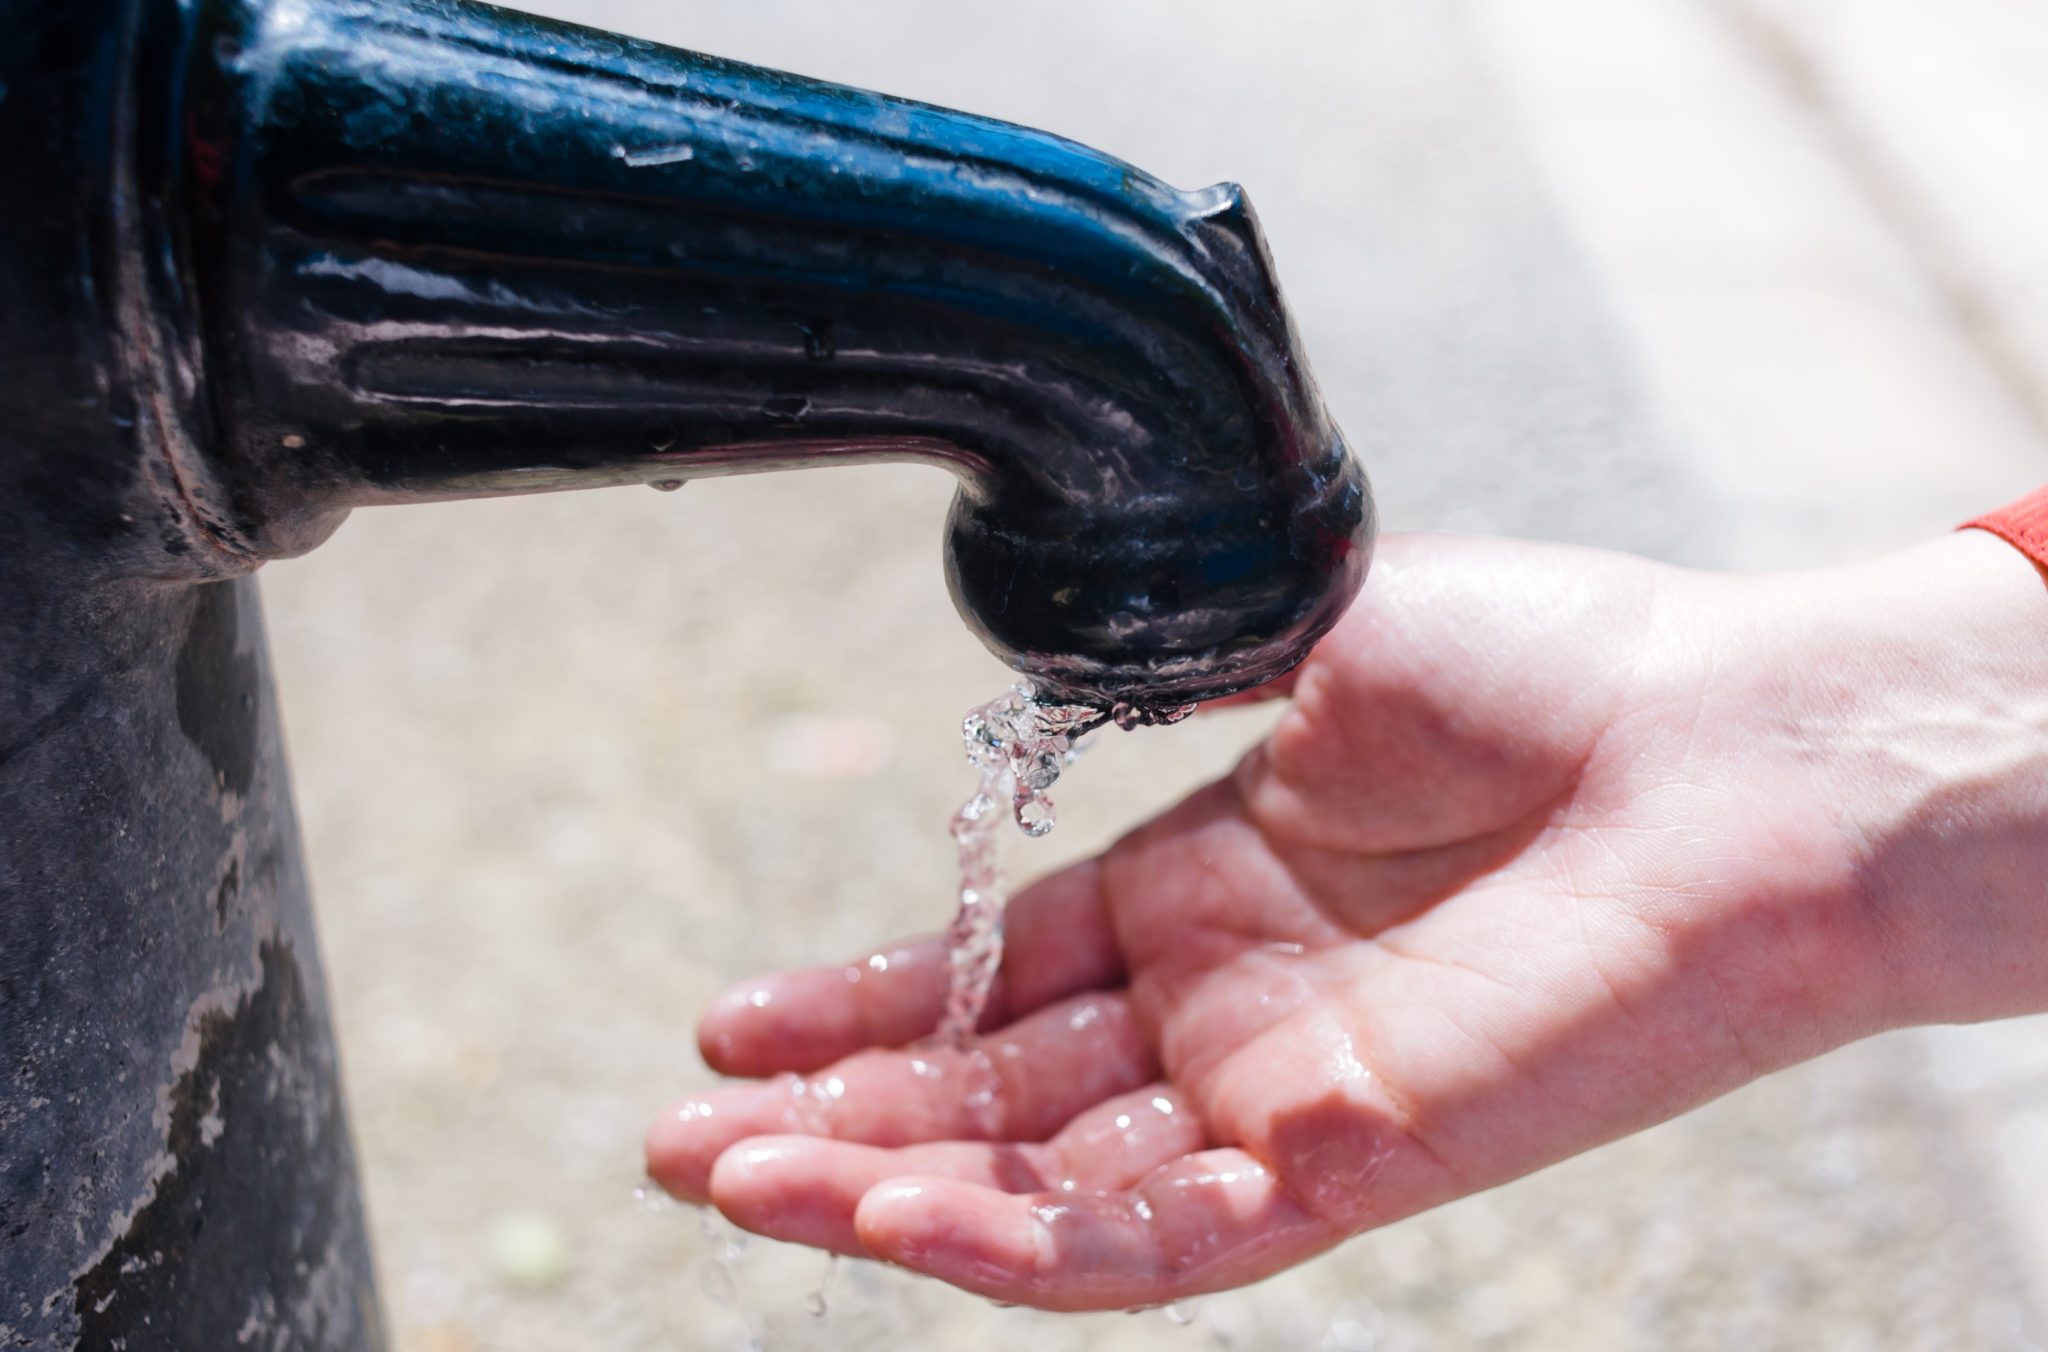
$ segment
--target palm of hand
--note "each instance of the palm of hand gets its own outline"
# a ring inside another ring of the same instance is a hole
[[[1832,954],[1853,943],[1824,904],[1832,862],[1766,848],[1816,796],[1793,785],[1765,812],[1703,775],[1718,739],[1748,735],[1740,720],[1716,716],[1712,645],[1661,637],[1657,615],[1675,576],[1634,561],[1494,543],[1394,540],[1354,612],[1297,674],[1293,709],[1238,770],[1089,862],[1031,888],[1014,903],[1003,978],[976,1052],[890,1051],[930,1031],[943,998],[944,958],[929,942],[846,967],[789,974],[730,993],[705,1020],[702,1043],[714,1067],[779,1081],[720,1090],[667,1111],[649,1135],[650,1172],[678,1195],[711,1199],[750,1229],[906,1264],[1002,1300],[1069,1309],[1153,1303],[1254,1280],[1359,1232],[1527,1171],[1669,1115],[1847,1034],[1821,1028]]]

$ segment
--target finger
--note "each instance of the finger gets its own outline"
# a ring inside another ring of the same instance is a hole
[[[932,1033],[943,1010],[950,971],[943,939],[933,937],[873,953],[853,962],[772,975],[736,985],[717,998],[699,1025],[699,1046],[706,1063],[724,1074],[755,1077],[785,1072],[808,1073],[870,1046],[901,1046]],[[1114,986],[1121,978],[1122,962],[1104,909],[1097,864],[1091,860],[1056,873],[1019,893],[1006,911],[1004,961],[981,1024],[986,1030],[1077,992]]]
[[[879,1185],[863,1198],[855,1213],[856,1234],[865,1252],[1000,1301],[1058,1310],[1117,1309],[1156,1304],[1255,1281],[1326,1249],[1345,1236],[1332,1224],[1306,1210],[1255,1158],[1227,1148],[1186,1156],[1155,1171],[1132,1189],[1110,1193],[1047,1192],[1019,1195],[945,1177],[903,1178]]]
[[[765,1084],[727,1086],[674,1104],[657,1118],[646,1142],[649,1175],[680,1198],[706,1200],[712,1164],[732,1144],[750,1137],[798,1133],[890,1147],[937,1140],[1044,1140],[1085,1108],[1148,1084],[1159,1076],[1156,1059],[1123,994],[1094,992],[1049,1006],[964,1050],[929,1048],[859,1053],[810,1078],[787,1075]]]
[[[907,1175],[943,1176],[1006,1192],[1031,1192],[1047,1187],[1034,1146],[1004,1143],[944,1142],[892,1149],[801,1135],[757,1137],[740,1142],[717,1158],[707,1186],[708,1200],[738,1226],[768,1237],[858,1257],[868,1256],[853,1224],[860,1198],[877,1185]]]
[[[877,1185],[908,1175],[944,1177],[1007,1193],[1112,1191],[1130,1187],[1164,1164],[1203,1147],[1201,1124],[1168,1086],[1157,1084],[1104,1102],[1078,1116],[1052,1140],[1042,1144],[939,1142],[891,1149],[807,1136],[773,1136],[745,1140],[719,1156],[710,1179],[710,1198],[734,1223],[760,1234],[856,1256],[865,1254],[853,1222],[860,1199]]]

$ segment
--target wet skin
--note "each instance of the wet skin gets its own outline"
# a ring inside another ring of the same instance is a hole
[[[647,1136],[651,1176],[757,1232],[899,1263],[1000,1300],[1068,1310],[1151,1304],[1253,1281],[1371,1228],[1515,1177],[1683,1111],[1759,1075],[1892,1025],[1995,1017],[2048,1007],[2048,589],[2025,558],[1988,535],[1965,533],[1852,568],[1748,578],[1691,573],[1611,554],[1471,539],[1417,536],[1386,541],[1364,596],[1284,688],[1293,705],[1238,769],[1089,861],[1041,881],[1015,899],[1002,976],[972,1051],[916,1049],[944,1004],[945,960],[935,939],[743,984],[719,999],[699,1030],[709,1065],[766,1083],[724,1087],[665,1109]]]

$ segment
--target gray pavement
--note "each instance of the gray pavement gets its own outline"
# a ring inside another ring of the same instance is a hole
[[[1056,1318],[1003,1309],[862,1264],[832,1276],[823,1320],[804,1309],[826,1269],[817,1255],[754,1241],[732,1257],[687,1214],[635,1208],[639,1132],[661,1101],[709,1081],[692,1050],[692,1017],[719,985],[765,967],[842,956],[945,920],[951,880],[944,817],[969,788],[954,722],[1005,680],[951,613],[936,561],[949,480],[927,469],[887,467],[696,484],[674,497],[632,490],[361,513],[319,552],[263,575],[393,1335],[406,1351],[769,1348],[2031,1348],[2029,1230],[2000,1209],[2032,1178],[2042,1064],[2033,1035],[1880,1038],[1770,1079],[1666,1126],[1370,1237],[1262,1286],[1166,1315]],[[1803,23],[1830,7],[1758,4],[1744,14],[1671,0],[1225,4],[561,3],[548,11],[662,40],[1045,126],[1110,150],[1183,186],[1238,178],[1260,210],[1321,380],[1372,471],[1390,523],[1582,541],[1722,567],[1816,562],[1904,542],[2048,476],[2027,394],[1960,292],[1983,245],[1955,242],[1938,268],[1842,144],[1864,116],[1814,85],[1790,89],[1755,25]],[[1092,849],[1230,763],[1271,715],[1247,711],[1109,740],[1062,783],[1060,830],[1014,857],[1026,873]],[[1801,69],[1822,70],[1840,29],[1807,23]]]

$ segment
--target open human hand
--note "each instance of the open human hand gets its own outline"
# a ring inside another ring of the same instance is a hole
[[[723,1087],[665,1109],[647,1137],[650,1176],[756,1232],[909,1266],[999,1300],[1070,1310],[1151,1304],[1256,1280],[1368,1229],[1515,1177],[1678,1113],[1768,1071],[1891,1025],[2014,1014],[2048,1005],[2048,596],[2032,564],[1991,537],[1969,532],[1854,568],[1749,579],[1692,573],[1591,551],[1444,537],[1387,539],[1364,595],[1290,682],[1294,705],[1238,769],[1091,860],[1037,883],[1012,903],[1004,965],[979,1041],[965,1052],[922,1046],[943,1005],[947,963],[936,939],[735,987],[704,1018],[699,1042],[714,1069],[767,1082]]]

